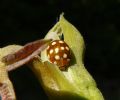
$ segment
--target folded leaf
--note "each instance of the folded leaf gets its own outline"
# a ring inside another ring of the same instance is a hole
[[[68,99],[75,100],[104,100],[104,99],[101,93],[97,87],[95,81],[85,68],[84,65],[83,60],[84,42],[83,38],[78,30],[63,17],[61,14],[60,19],[53,28],[49,31],[45,37],[45,39],[51,39],[56,40],[61,39],[61,38],[63,34],[64,40],[69,46],[71,50],[72,54],[70,65],[69,65],[67,70],[63,71],[60,70],[57,65],[53,64],[52,65],[49,61],[45,49],[41,54],[41,60],[38,59],[33,61],[33,65],[32,69],[39,79],[45,90],[50,99],[54,100],[58,99],[60,100],[64,99],[64,100]]]
[[[6,64],[2,62],[2,58],[10,53],[12,53],[20,49],[22,47],[20,46],[14,45],[10,45],[3,48],[0,48],[0,82],[1,86],[0,87],[0,95],[3,100],[5,99],[6,100],[10,100],[11,97],[11,100],[16,100],[16,98],[13,86],[10,80],[9,79],[8,72],[7,71]]]

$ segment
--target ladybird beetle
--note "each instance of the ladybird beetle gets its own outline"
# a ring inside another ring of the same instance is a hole
[[[53,41],[48,45],[47,50],[47,56],[50,62],[55,64],[58,65],[61,70],[67,69],[66,68],[69,64],[70,63],[70,59],[71,55],[69,46],[62,40],[55,40]]]

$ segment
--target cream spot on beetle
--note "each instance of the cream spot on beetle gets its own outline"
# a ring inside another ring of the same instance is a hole
[[[61,50],[64,50],[64,47],[61,47]]]
[[[59,48],[55,48],[55,53],[58,53],[59,52]]]
[[[54,64],[57,64],[56,60],[55,62],[54,60]]]
[[[60,56],[59,55],[55,55],[55,59],[58,60],[60,60]]]
[[[67,54],[65,52],[63,55],[63,58],[67,58]]]
[[[56,43],[57,42],[53,42],[52,45],[55,45]]]
[[[59,41],[59,43],[65,43],[63,41]]]
[[[51,55],[53,53],[53,49],[51,49],[50,52]]]
[[[69,51],[69,49],[67,46],[64,48],[67,48],[65,49]]]

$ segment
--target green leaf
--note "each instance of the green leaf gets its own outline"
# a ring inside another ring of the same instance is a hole
[[[33,65],[34,67],[32,68],[33,70],[37,75],[46,92],[50,99],[54,99],[56,100],[56,98],[62,100],[62,99],[66,100],[65,99],[78,100],[104,100],[104,99],[101,93],[97,87],[95,81],[85,68],[84,66],[83,59],[84,43],[84,42],[83,38],[78,30],[62,16],[61,14],[60,19],[56,24],[48,33],[45,37],[45,39],[49,39],[52,38],[53,40],[58,39],[60,39],[61,34],[63,34],[64,38],[64,41],[68,44],[70,48],[72,53],[72,57],[70,65],[66,71],[63,71],[59,70],[58,66],[55,65],[48,62],[48,59],[46,54],[46,50],[45,50],[41,53],[41,57],[42,61],[40,60],[33,61]]]

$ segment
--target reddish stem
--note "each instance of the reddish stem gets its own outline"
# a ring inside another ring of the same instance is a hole
[[[28,62],[41,52],[41,51],[47,47],[49,42],[51,41],[51,39],[47,40],[41,39],[42,40],[38,40],[27,44],[22,48],[16,52],[11,54],[9,54],[2,58],[2,61],[6,63],[7,65],[7,70],[9,71],[15,69],[20,66]]]

